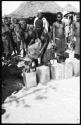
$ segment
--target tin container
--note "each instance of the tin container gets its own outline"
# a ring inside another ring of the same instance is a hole
[[[65,66],[65,79],[71,78],[73,75],[73,62],[71,61],[66,61]]]
[[[65,68],[65,64],[64,63],[60,64],[62,63],[56,63],[58,64],[54,63],[56,64],[51,65],[51,78],[56,80],[60,80],[65,78],[65,73],[64,75]]]
[[[38,86],[37,85],[36,76],[36,72],[32,72],[26,73],[24,70],[23,75],[23,80],[26,87],[28,89],[32,87]]]
[[[75,58],[73,62],[73,70],[74,76],[79,76],[80,74],[80,61],[79,60]]]
[[[44,85],[48,82],[50,81],[50,70],[48,66],[43,66],[45,65],[38,67],[36,69],[37,79],[38,83],[40,83]]]

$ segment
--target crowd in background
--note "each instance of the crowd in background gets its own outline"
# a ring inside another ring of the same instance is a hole
[[[80,54],[80,13],[77,13],[76,16],[76,21],[73,20],[72,15],[71,15],[68,20],[68,16],[63,17],[63,14],[60,12],[58,12],[56,18],[57,16],[57,21],[52,24],[52,26],[50,26],[50,25],[46,18],[42,16],[42,12],[40,11],[35,19],[34,18],[33,24],[28,24],[26,20],[24,18],[20,20],[19,20],[16,18],[12,18],[6,17],[2,19],[2,52],[2,56],[4,59],[5,60],[10,60],[12,57],[12,55],[21,55],[22,52],[24,54],[21,56],[25,57],[27,55],[28,51],[28,47],[36,42],[37,39],[40,39],[41,43],[41,49],[39,55],[40,58],[41,56],[41,61],[43,64],[43,57],[49,43],[51,42],[52,45],[54,49],[55,54],[56,53],[64,53],[67,49],[71,49],[75,51],[75,56],[79,58]]]

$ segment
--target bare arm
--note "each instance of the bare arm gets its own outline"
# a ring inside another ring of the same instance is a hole
[[[35,39],[33,38],[32,38],[29,44],[30,47],[30,45],[35,43]]]
[[[76,36],[75,35],[75,22],[73,22],[72,29],[72,37]]]
[[[53,41],[55,45],[55,22],[53,25]]]
[[[44,50],[47,46],[49,44],[45,43],[41,49],[40,53],[41,53],[42,56]]]
[[[63,31],[64,29],[64,34],[65,44],[67,47],[67,42],[65,34],[65,23],[63,21],[63,29],[64,27]]]
[[[39,56],[41,55],[42,56],[46,49],[49,43],[49,36],[47,35],[45,39],[44,37],[44,43],[42,47],[41,48]]]
[[[72,36],[74,47],[75,45],[76,38],[75,35],[75,22],[73,22],[72,27]]]
[[[63,21],[64,33],[64,38],[65,36],[65,23]]]

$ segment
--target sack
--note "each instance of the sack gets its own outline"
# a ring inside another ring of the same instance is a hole
[[[33,44],[28,47],[28,56],[33,59],[37,59],[39,55],[41,46],[40,42],[40,41]]]
[[[26,87],[28,89],[32,87],[35,87],[37,85],[36,76],[36,72],[32,72],[26,73],[24,70],[23,75],[23,80]]]

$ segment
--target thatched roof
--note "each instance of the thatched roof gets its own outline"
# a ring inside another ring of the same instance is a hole
[[[73,6],[71,4],[67,4],[64,8],[65,11],[70,12],[77,12],[77,9]]]
[[[10,16],[19,17],[33,17],[37,15],[38,10],[42,10],[43,12],[47,12],[56,13],[60,11],[61,12],[64,10],[60,7],[59,6],[58,4],[53,1],[25,1],[23,2],[22,2],[18,9],[14,11],[14,12],[10,14]]]

